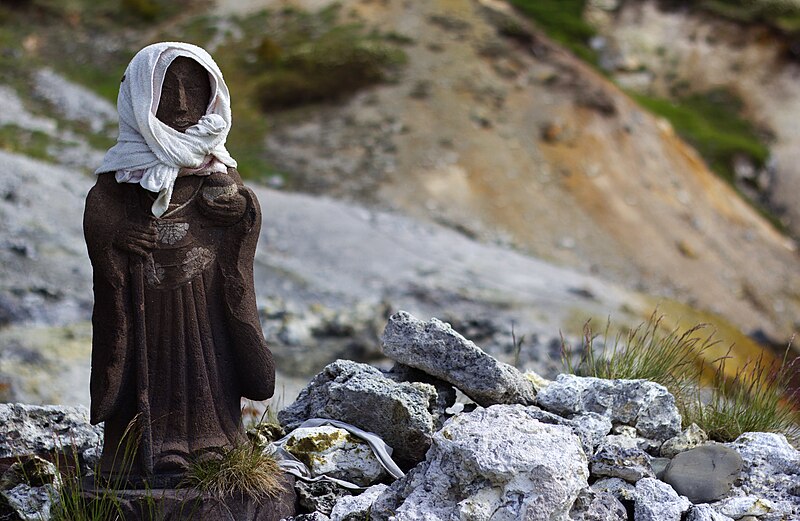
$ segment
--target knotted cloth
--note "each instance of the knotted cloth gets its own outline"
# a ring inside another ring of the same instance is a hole
[[[181,169],[199,170],[206,165],[236,167],[236,162],[224,147],[231,123],[230,95],[219,67],[205,50],[192,44],[177,42],[163,42],[150,45],[139,51],[130,62],[121,83],[117,103],[119,115],[119,136],[116,144],[108,150],[96,174],[115,172],[117,182],[137,183],[148,190],[159,194],[152,207],[152,213],[158,218],[167,211],[175,182]],[[161,122],[156,116],[166,69],[177,56],[184,56],[195,60],[208,71],[211,85],[211,99],[204,115],[199,122],[182,133]]]

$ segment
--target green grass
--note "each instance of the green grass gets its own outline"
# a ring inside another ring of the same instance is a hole
[[[711,439],[722,441],[732,441],[744,432],[782,432],[797,447],[800,443],[800,428],[798,412],[791,404],[796,404],[800,390],[789,391],[800,358],[788,363],[789,347],[779,366],[767,364],[762,356],[750,362],[736,372],[734,378],[724,378],[726,358],[719,362],[720,367],[715,371],[709,398],[703,399],[701,390],[697,392],[681,407],[685,424],[696,423],[704,429]]]
[[[703,10],[730,20],[746,23],[763,23],[787,33],[796,33],[800,27],[800,2],[789,0],[705,0],[698,2],[684,2],[697,9]]]
[[[701,324],[685,330],[678,328],[667,330],[662,326],[663,318],[653,314],[648,321],[625,334],[609,335],[610,322],[606,327],[601,346],[597,346],[597,338],[588,322],[585,327],[580,360],[576,363],[573,349],[564,343],[562,350],[564,367],[569,373],[608,379],[646,379],[664,385],[674,396],[682,417],[684,427],[696,422],[713,440],[724,442],[732,441],[744,432],[755,431],[784,433],[795,446],[800,442],[800,414],[793,404],[798,392],[790,389],[797,362],[789,363],[786,355],[779,364],[768,364],[762,355],[740,367],[732,377],[726,369],[727,355],[707,363],[702,355],[718,345],[713,333],[707,325]]]
[[[185,479],[185,485],[223,500],[238,494],[256,498],[275,498],[283,489],[284,485],[279,478],[282,472],[274,458],[264,453],[262,447],[255,443],[246,443],[221,453],[219,458],[211,458],[195,461],[191,463]]]
[[[28,156],[34,158],[53,162],[53,158],[48,150],[49,146],[55,141],[47,134],[40,131],[33,131],[21,128],[14,125],[5,125],[0,128],[0,149],[9,152]]]
[[[742,102],[727,91],[714,90],[709,92],[678,97],[672,100],[633,93],[629,93],[641,106],[669,121],[677,133],[696,148],[706,161],[712,170],[726,180],[733,183],[735,177],[732,165],[735,155],[741,154],[751,159],[756,167],[762,167],[769,156],[769,151],[764,138],[753,125],[742,116]]]
[[[510,0],[510,3],[531,19],[552,38],[566,47],[578,56],[588,62],[593,64],[597,62],[597,53],[589,47],[589,41],[597,32],[583,18],[586,0]]]

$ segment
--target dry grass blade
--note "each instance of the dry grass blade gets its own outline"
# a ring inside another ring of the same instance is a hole
[[[274,498],[284,489],[284,485],[279,478],[281,471],[275,459],[253,444],[247,443],[227,451],[218,459],[205,459],[196,461],[191,464],[185,479],[186,485],[222,499],[238,494],[259,499],[267,497]]]

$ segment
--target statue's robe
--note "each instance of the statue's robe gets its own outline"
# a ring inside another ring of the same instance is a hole
[[[123,470],[136,476],[159,471],[159,463],[171,455],[188,459],[215,448],[229,446],[242,439],[240,397],[263,401],[274,393],[274,365],[260,326],[253,286],[253,262],[261,221],[260,207],[253,193],[243,186],[236,169],[228,169],[236,182],[235,188],[247,203],[243,215],[236,223],[223,225],[201,212],[204,177],[194,176],[179,179],[169,211],[157,220],[150,211],[155,195],[135,184],[117,184],[113,174],[101,174],[87,197],[84,219],[84,232],[94,272],[94,297],[91,387],[91,423],[105,422],[105,446],[101,465],[105,473]],[[115,236],[132,224],[154,226],[158,233],[157,247],[145,258],[125,251],[115,245]],[[139,420],[142,435],[131,470],[122,469],[124,452],[131,450],[122,437],[134,418]]]

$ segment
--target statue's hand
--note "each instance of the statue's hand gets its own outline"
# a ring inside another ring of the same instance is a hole
[[[118,231],[113,242],[115,246],[127,252],[142,256],[148,255],[150,251],[156,248],[157,234],[154,228],[136,225],[131,225],[130,227],[124,228]]]
[[[217,222],[221,225],[232,225],[239,221],[245,212],[247,205],[247,200],[238,192],[232,195],[225,195],[214,198],[200,197],[200,209],[205,216]]]

